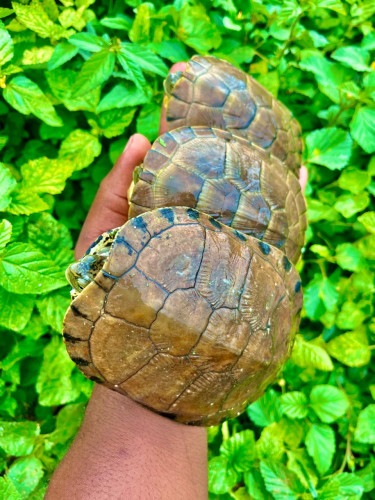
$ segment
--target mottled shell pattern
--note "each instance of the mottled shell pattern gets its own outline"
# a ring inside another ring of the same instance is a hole
[[[302,306],[302,294],[300,278],[293,265],[299,257],[306,225],[305,204],[296,175],[299,166],[301,147],[299,127],[288,111],[255,81],[226,62],[210,57],[194,56],[172,89],[167,108],[170,132],[157,140],[144,160],[130,194],[130,220],[119,229],[102,268],[71,303],[64,320],[64,339],[69,355],[87,377],[129,397],[148,408],[181,423],[210,426],[240,414],[249,403],[257,399],[274,379],[290,353]],[[273,124],[273,140],[264,130],[271,130],[268,121]]]

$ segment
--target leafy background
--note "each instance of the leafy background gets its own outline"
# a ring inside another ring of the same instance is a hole
[[[162,97],[162,81],[169,65],[197,53],[211,53],[228,60],[253,75],[292,110],[303,126],[305,141],[305,162],[309,168],[308,201],[310,223],[303,259],[298,266],[303,278],[305,299],[301,328],[292,356],[275,384],[240,417],[208,430],[209,448],[209,486],[211,499],[346,499],[375,498],[374,470],[375,420],[375,374],[371,359],[375,344],[373,301],[375,286],[375,213],[373,204],[375,165],[375,41],[374,25],[375,3],[371,0],[272,0],[247,2],[239,0],[190,1],[86,0],[21,0],[0,6],[0,211],[0,370],[0,497],[8,499],[41,499],[55,467],[66,452],[80,424],[92,387],[68,358],[61,337],[62,320],[70,298],[63,271],[73,259],[73,245],[99,183],[123,149],[129,135],[138,130],[152,140],[156,137]]]

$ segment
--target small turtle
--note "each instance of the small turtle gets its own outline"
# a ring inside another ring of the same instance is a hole
[[[132,219],[117,230],[108,254],[101,264],[82,277],[86,285],[81,291],[81,282],[64,320],[64,338],[69,355],[85,375],[155,411],[181,422],[194,425],[216,425],[228,417],[232,418],[242,412],[248,404],[258,398],[273,379],[289,354],[298,324],[302,298],[299,275],[283,252],[261,241],[221,224],[217,220],[191,208],[175,207],[154,210]],[[99,242],[81,261],[81,269],[96,251],[103,252]]]
[[[300,125],[293,117],[290,111],[268,91],[249,75],[225,61],[212,56],[194,55],[187,64],[184,72],[171,73],[166,80],[165,87],[168,130],[188,126],[200,126],[213,127],[231,132],[235,135],[242,137],[265,149],[284,162],[296,175],[301,163],[301,155],[303,148]]]
[[[100,236],[80,261],[71,265],[66,274],[75,291],[64,321],[64,338],[69,355],[87,377],[133,399],[151,410],[186,424],[210,426],[237,415],[264,392],[290,354],[302,304],[301,280],[293,265],[299,258],[306,227],[306,207],[297,176],[301,153],[300,128],[287,109],[249,76],[225,62],[212,57],[193,56],[184,73],[174,74],[166,80],[168,132],[156,141],[142,164],[136,170],[129,194],[131,219],[125,224]]]

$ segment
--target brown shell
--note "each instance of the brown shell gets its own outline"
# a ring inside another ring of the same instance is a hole
[[[299,322],[299,311],[302,305],[302,293],[298,274],[285,255],[278,249],[223,225],[213,218],[190,208],[177,207],[155,210],[128,221],[117,234],[108,259],[96,278],[73,301],[65,317],[64,337],[68,353],[85,375],[155,411],[181,422],[198,425],[216,425],[227,417],[233,417],[242,412],[248,404],[258,398],[273,379],[290,352],[293,337]]]
[[[286,163],[288,167],[296,173],[301,164],[301,155],[303,147],[301,139],[301,128],[288,109],[253,78],[225,61],[211,56],[196,56],[192,57],[181,77],[175,84],[170,97],[167,102],[167,118],[169,130],[186,126],[204,126],[217,128],[231,132],[235,135],[240,136],[269,151],[275,156]]]
[[[306,205],[298,179],[285,163],[262,148],[222,130],[199,127],[185,127],[167,133],[157,139],[145,157],[138,179],[129,192],[129,218],[133,217],[155,208],[171,206],[188,206],[213,216],[225,225],[232,227],[282,249],[294,264],[298,261],[304,241],[304,234],[306,227]]]

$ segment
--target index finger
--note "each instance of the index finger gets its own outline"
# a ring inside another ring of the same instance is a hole
[[[165,102],[165,95],[164,98],[162,106],[160,123],[159,130],[159,135],[161,135],[167,132],[168,131],[167,124],[166,115]],[[177,63],[176,63],[170,68],[169,73],[170,74],[180,71],[182,72],[184,71],[186,67],[186,63],[184,62],[179,62]]]

